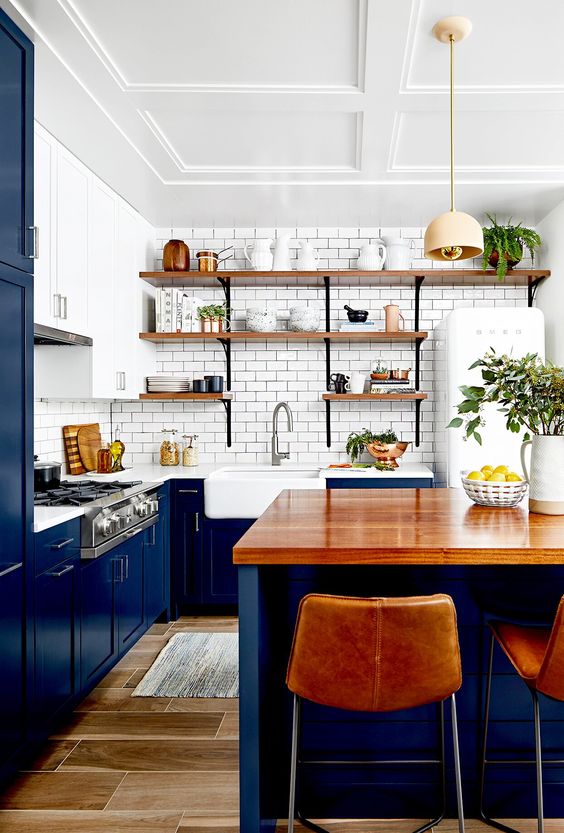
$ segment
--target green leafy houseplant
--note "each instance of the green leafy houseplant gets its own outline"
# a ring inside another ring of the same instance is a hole
[[[505,415],[507,429],[515,433],[525,429],[524,441],[530,439],[530,434],[545,435],[564,435],[564,368],[542,363],[537,354],[528,354],[523,358],[515,359],[506,355],[498,355],[491,349],[484,356],[473,363],[469,369],[480,368],[484,386],[459,386],[464,398],[457,406],[459,416],[451,420],[449,428],[464,427],[467,438],[473,437],[481,446],[482,439],[478,429],[484,424],[483,409],[487,403],[497,403],[499,411]]]
[[[360,432],[349,434],[346,445],[346,451],[353,463],[360,458],[367,445],[373,442],[378,442],[386,444],[398,442],[398,438],[396,434],[392,429],[378,434],[373,434],[369,429],[365,428]]]
[[[501,281],[506,275],[508,270],[518,263],[523,255],[523,247],[527,248],[534,263],[535,249],[542,245],[542,241],[537,231],[525,227],[520,224],[512,225],[510,219],[507,225],[498,225],[495,215],[486,214],[491,223],[491,227],[483,227],[484,241],[484,247],[482,267],[485,271],[489,265],[495,268],[498,277]]]

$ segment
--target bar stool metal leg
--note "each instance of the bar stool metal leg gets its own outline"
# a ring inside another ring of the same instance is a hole
[[[532,691],[533,707],[534,711],[536,764],[537,790],[538,826],[538,833],[544,833],[543,785],[542,766],[541,718],[540,717],[540,708],[538,695],[536,691]]]
[[[459,833],[465,833],[463,802],[461,770],[459,748],[458,726],[455,694],[451,694],[451,712],[454,756],[456,789],[457,799],[458,821]]]
[[[292,735],[291,746],[291,757],[290,780],[289,799],[288,822],[288,833],[293,833],[294,829],[295,811],[296,781],[298,757],[298,744],[300,725],[300,705],[298,695],[294,694],[293,701]]]

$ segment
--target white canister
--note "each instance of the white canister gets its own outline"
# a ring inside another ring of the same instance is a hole
[[[396,271],[407,270],[411,268],[411,256],[412,240],[396,237],[383,238],[387,251],[385,268],[388,270],[394,270]]]
[[[320,315],[320,309],[306,306],[296,306],[289,309],[289,330],[299,332],[314,332],[319,329]]]
[[[534,435],[532,440],[525,442],[521,447],[521,460],[524,473],[526,478],[529,482],[529,510],[534,513],[552,515],[564,515],[564,436],[544,435]],[[531,449],[530,477],[525,460],[525,450],[529,445]]]
[[[248,330],[255,332],[275,332],[277,328],[277,310],[272,307],[254,307],[246,309],[246,325]]]

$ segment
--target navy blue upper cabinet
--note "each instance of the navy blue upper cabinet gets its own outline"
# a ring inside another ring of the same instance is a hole
[[[151,625],[160,615],[166,612],[168,618],[170,593],[170,512],[169,483],[160,488],[158,493],[159,507],[159,519],[158,523],[146,530],[144,536],[145,602],[147,627]]]
[[[33,45],[8,17],[5,13],[0,10],[0,158],[1,168],[0,191],[0,261],[26,272],[33,272],[34,237],[33,216]]]

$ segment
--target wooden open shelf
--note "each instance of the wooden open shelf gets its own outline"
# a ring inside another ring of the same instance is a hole
[[[273,332],[235,331],[187,333],[156,333],[146,332],[138,334],[141,339],[156,342],[179,342],[191,340],[199,340],[222,339],[232,341],[272,340],[281,341],[318,341],[327,339],[342,341],[359,341],[363,340],[378,341],[414,341],[426,339],[428,335],[428,331],[406,331],[402,330],[393,332],[379,331],[364,331],[360,332],[352,331],[328,331],[306,332],[281,331]]]
[[[388,286],[406,285],[418,278],[424,278],[426,285],[437,283],[448,283],[456,285],[462,285],[470,283],[506,286],[526,286],[536,281],[550,276],[550,270],[532,269],[520,269],[510,270],[503,281],[499,281],[494,270],[458,269],[438,269],[384,270],[373,271],[363,270],[342,270],[320,269],[316,271],[272,271],[262,272],[250,270],[223,270],[215,272],[139,272],[139,278],[157,287],[192,287],[227,279],[242,286],[246,283],[254,284],[258,282],[264,285],[275,284],[280,285],[288,281],[313,285],[322,285],[325,277],[330,278],[332,283],[345,285],[353,279],[355,284],[359,280],[368,284],[384,284]]]
[[[186,392],[180,393],[156,392],[154,393],[141,393],[138,399],[145,400],[169,400],[192,401],[197,401],[201,400],[208,401],[212,400],[221,401],[232,400],[234,394],[228,393],[198,393]]]
[[[343,394],[327,393],[322,393],[322,399],[326,401],[374,400],[376,401],[393,400],[414,400],[419,401],[427,399],[427,394],[418,392],[416,393],[401,393],[379,394],[371,394],[365,393],[361,394],[347,393]]]

